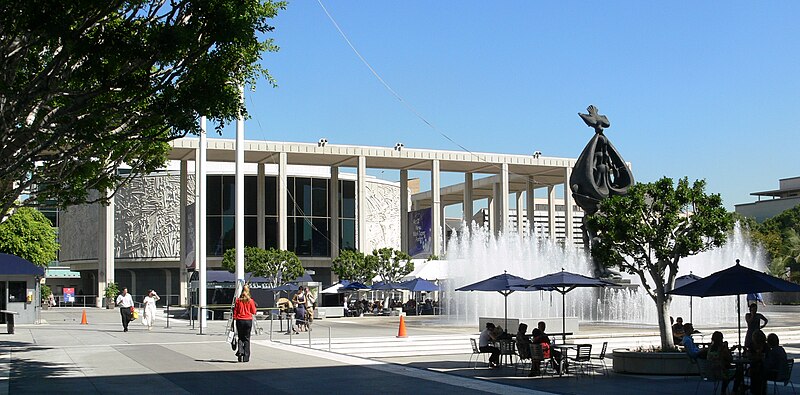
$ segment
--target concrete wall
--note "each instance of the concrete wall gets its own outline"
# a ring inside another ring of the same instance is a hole
[[[760,223],[767,219],[775,216],[786,210],[790,209],[800,204],[800,197],[795,198],[788,198],[764,200],[758,202],[736,205],[734,211],[744,216],[753,218]]]

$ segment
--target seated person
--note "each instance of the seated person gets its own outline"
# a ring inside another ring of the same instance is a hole
[[[685,333],[683,327],[684,325],[682,317],[677,317],[677,318],[672,326],[673,339],[675,345],[683,345],[682,342]]]
[[[726,394],[728,385],[730,381],[735,375],[735,369],[733,369],[731,364],[733,360],[732,354],[727,342],[723,341],[723,334],[716,330],[712,335],[711,344],[709,347],[706,358],[709,362],[712,376],[722,380],[722,385],[721,394]],[[737,381],[734,386],[734,393],[739,384]]]
[[[769,347],[764,362],[764,367],[766,374],[768,380],[776,380],[779,378],[783,368],[784,370],[787,363],[787,357],[785,349],[779,345],[779,337],[774,333],[770,333],[767,338],[767,344]]]
[[[542,344],[543,351],[545,347],[544,344],[546,344],[551,356],[550,358],[552,363],[555,368],[557,374],[561,375],[561,365],[563,358],[562,353],[557,350],[553,350],[551,346],[551,341],[545,330],[546,328],[546,323],[543,321],[539,321],[537,325],[540,335],[534,338],[532,342]]]
[[[704,352],[703,354],[695,343],[692,337],[692,333],[694,333],[694,329],[692,323],[685,323],[684,326],[684,336],[682,342],[686,352],[690,358],[698,358],[705,359],[706,357]]]
[[[542,336],[542,332],[537,328],[533,328],[531,336],[531,344],[538,344],[542,349],[542,355],[543,359],[533,359],[533,356],[531,356],[532,362],[532,368],[529,376],[539,375],[540,371],[540,365],[543,360],[547,360],[551,358],[550,347],[549,343],[540,342]]]
[[[530,344],[532,343],[530,339],[526,333],[528,327],[527,324],[520,323],[518,327],[518,331],[516,334],[516,345],[520,360],[521,359],[530,359]]]
[[[485,330],[481,332],[478,343],[480,352],[485,353],[491,353],[489,360],[489,368],[495,368],[499,366],[500,349],[490,344],[492,342],[496,340],[495,335],[495,325],[490,322],[486,324]]]

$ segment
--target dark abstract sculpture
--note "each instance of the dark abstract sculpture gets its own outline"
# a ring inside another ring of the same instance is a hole
[[[591,105],[587,108],[588,114],[578,114],[588,126],[595,130],[595,134],[586,146],[574,166],[569,182],[574,200],[585,212],[583,223],[583,232],[584,244],[588,249],[597,235],[592,233],[586,224],[587,217],[598,211],[601,200],[610,196],[625,195],[634,182],[633,175],[620,154],[602,131],[611,126],[607,116],[598,114],[596,106]],[[612,272],[595,261],[595,270],[597,275],[601,277],[617,277],[616,273]]]

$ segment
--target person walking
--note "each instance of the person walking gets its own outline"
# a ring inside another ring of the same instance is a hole
[[[117,306],[119,306],[120,310],[121,318],[124,332],[128,332],[128,325],[131,320],[132,322],[132,311],[134,304],[132,297],[128,292],[128,288],[123,288],[122,292],[117,296],[116,301]]]
[[[156,310],[156,301],[160,300],[160,298],[155,291],[151,289],[148,293],[143,300],[143,311],[142,324],[146,326],[149,332],[150,330],[151,332],[154,321]]]
[[[238,362],[249,362],[250,356],[250,337],[253,324],[254,314],[256,314],[256,307],[255,303],[251,297],[249,286],[245,285],[239,298],[236,299],[234,309],[234,317],[238,338],[237,351],[236,353]]]
[[[311,331],[311,325],[313,321],[313,318],[316,301],[316,298],[313,293],[309,287],[305,287],[306,312],[306,324],[307,330]]]

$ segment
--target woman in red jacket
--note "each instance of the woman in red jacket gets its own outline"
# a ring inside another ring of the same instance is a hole
[[[234,318],[238,335],[238,350],[236,354],[238,358],[238,362],[249,362],[250,354],[250,338],[253,316],[256,312],[256,305],[250,295],[249,286],[245,285],[239,298],[236,299],[234,310]]]

